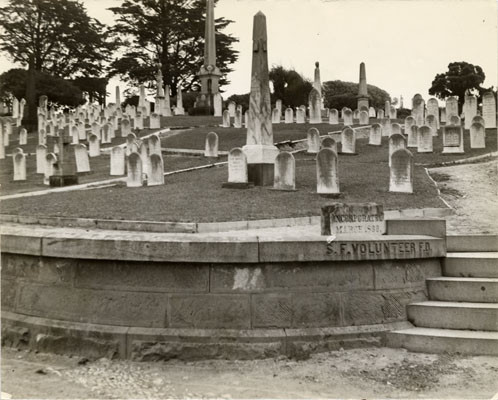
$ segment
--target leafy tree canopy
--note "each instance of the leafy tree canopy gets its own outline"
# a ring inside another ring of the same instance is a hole
[[[324,98],[325,107],[329,108],[342,109],[343,107],[347,107],[353,110],[357,108],[357,96],[359,87],[359,83],[348,82],[337,80],[332,81],[323,82],[322,95]],[[367,85],[367,89],[369,97],[369,105],[376,108],[384,108],[385,101],[390,100],[390,95],[384,90],[372,85]]]
[[[312,83],[297,72],[293,70],[286,69],[282,66],[273,66],[269,74],[270,81],[273,83],[273,88],[272,101],[275,101],[279,99],[283,101],[283,106],[297,107],[308,104],[308,97],[312,87]]]
[[[124,0],[121,6],[110,8],[118,19],[113,31],[121,35],[124,53],[112,62],[112,74],[118,74],[124,80],[136,86],[140,83],[145,83],[151,88],[155,88],[157,62],[161,62],[164,83],[170,86],[174,97],[179,83],[187,91],[198,87],[198,80],[196,76],[203,62],[206,0]],[[238,39],[222,32],[232,21],[221,18],[215,19],[216,35],[217,65],[224,75],[220,80],[220,86],[229,84],[226,75],[233,70],[230,66],[238,59],[238,52],[231,48]]]
[[[101,74],[103,69],[103,63],[108,60],[115,45],[104,25],[95,19],[89,17],[82,3],[75,0],[10,0],[8,5],[0,8],[0,25],[1,31],[0,50],[7,53],[13,61],[24,65],[28,64],[31,56],[33,56],[35,70],[42,71],[64,78],[74,77],[78,74],[89,76],[97,76]]]

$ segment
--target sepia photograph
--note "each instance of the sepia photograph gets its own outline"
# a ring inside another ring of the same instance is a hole
[[[1,298],[0,399],[158,399],[369,399],[498,400],[498,0],[0,0],[0,290]]]

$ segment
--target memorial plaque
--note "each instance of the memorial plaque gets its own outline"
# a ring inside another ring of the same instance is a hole
[[[294,121],[294,113],[292,108],[287,108],[285,111],[285,123],[288,124],[293,123]]]
[[[413,155],[408,149],[397,149],[392,155],[391,159],[389,192],[413,193]]]
[[[328,148],[320,149],[316,159],[317,179],[317,193],[325,195],[338,195],[340,192],[339,188],[338,169],[338,156],[334,151]]]
[[[484,125],[480,123],[475,122],[471,124],[470,129],[470,147],[473,148],[484,148],[486,147],[485,142],[485,137],[486,133],[485,130]]]
[[[389,166],[391,166],[391,159],[392,155],[396,150],[401,149],[406,149],[407,145],[405,137],[401,134],[396,133],[398,134],[394,134],[389,137]]]
[[[307,133],[307,147],[308,145],[307,153],[313,154],[317,154],[320,149],[320,138],[319,131],[315,128],[310,128]]]
[[[369,145],[377,146],[381,146],[382,138],[382,128],[380,124],[376,123],[370,127],[369,140]]]
[[[278,190],[291,191],[295,191],[295,161],[294,157],[291,153],[287,152],[280,152],[277,156],[275,160],[274,177],[274,184],[273,189]]]
[[[339,114],[337,109],[330,109],[329,116],[329,124],[334,124],[332,125],[339,124]]]
[[[414,125],[411,125],[408,132],[408,136],[407,147],[418,147],[418,126]]]
[[[321,207],[321,235],[339,235],[343,234],[354,235],[358,235],[373,234],[380,235],[385,232],[385,224],[383,206],[373,203],[354,203],[350,204],[342,203],[334,203]]]
[[[433,151],[433,138],[432,129],[428,126],[423,126],[419,127],[418,134],[418,141],[417,152],[422,153],[432,153]]]
[[[353,112],[348,108],[346,108],[343,112],[343,124],[346,125],[353,125]]]
[[[341,135],[341,152],[345,154],[356,154],[355,150],[356,140],[356,136],[355,132],[352,128],[348,127],[347,127],[342,130]]]
[[[245,155],[241,148],[234,148],[229,152],[228,161],[228,183],[247,183],[248,179],[247,160]]]
[[[461,126],[456,126],[450,125],[444,127],[443,134],[443,154],[448,153],[464,153],[463,130]]]
[[[485,123],[485,128],[497,128],[497,114],[496,101],[493,92],[488,92],[483,95],[482,106],[482,113]]]

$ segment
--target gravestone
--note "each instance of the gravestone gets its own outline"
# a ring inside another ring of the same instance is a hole
[[[249,124],[248,125],[249,117],[249,113],[247,110],[244,114],[244,127],[247,128]]]
[[[378,109],[377,112],[377,119],[382,120],[384,117],[385,119],[385,113],[383,109]]]
[[[234,121],[234,128],[242,128],[242,112],[241,110],[237,108],[235,112]]]
[[[111,149],[110,156],[110,176],[121,176],[125,174],[125,152],[123,148],[119,146],[116,146]]]
[[[126,138],[126,155],[129,156],[132,151],[132,148],[134,144],[137,139],[136,135],[133,133],[129,133]]]
[[[435,121],[436,125],[436,136],[437,134],[437,128],[438,130],[440,126],[439,115],[439,107],[438,100],[435,98],[430,98],[427,103],[427,108],[426,123],[429,116],[432,115]]]
[[[58,141],[58,157],[56,167],[53,175],[49,179],[50,186],[55,187],[60,187],[77,184],[78,182],[78,178],[76,174],[76,170],[75,159],[72,153],[73,151],[71,142],[73,140],[62,130],[59,131],[59,136],[56,140]],[[55,145],[54,150],[55,152]]]
[[[95,157],[100,156],[100,142],[97,136],[92,134],[89,138],[89,156],[91,157]]]
[[[151,114],[149,118],[149,128],[152,129],[160,129],[160,118],[159,114],[158,114],[154,112],[154,113]]]
[[[149,154],[157,154],[161,156],[162,156],[161,143],[158,135],[156,134],[152,134],[154,135],[149,136],[147,140],[148,142]]]
[[[237,104],[233,101],[230,101],[228,105],[228,109],[229,115],[231,118],[235,117],[236,105]]]
[[[247,188],[250,186],[248,182],[248,173],[247,160],[245,154],[241,148],[235,148],[230,151],[228,157],[228,182],[224,183],[221,187],[228,188]]]
[[[380,124],[376,123],[375,123],[370,127],[369,138],[369,145],[377,146],[381,146],[382,142],[382,128]]]
[[[82,144],[75,144],[74,147],[74,152],[76,167],[76,172],[79,173],[84,173],[89,172],[91,171],[90,166],[88,151],[86,146]]]
[[[380,235],[385,232],[385,226],[383,206],[373,203],[334,203],[326,205],[321,208],[321,235],[358,234],[358,235],[373,234]]]
[[[282,100],[278,99],[279,100],[276,100],[275,108],[278,110],[279,114],[279,121],[282,114],[282,109],[283,105],[282,104]]]
[[[101,140],[100,140],[102,144],[107,144],[111,143],[111,132],[112,128],[110,124],[108,123],[107,123],[103,125],[101,131]]]
[[[389,115],[390,119],[397,119],[397,111],[395,107],[394,106],[390,106],[390,113]]]
[[[359,112],[361,112],[357,109],[356,109],[354,110],[353,111],[353,119],[354,121],[358,121],[359,119]]]
[[[315,128],[310,128],[307,133],[307,147],[308,145],[307,153],[312,154],[317,154],[320,149],[320,138],[319,131]]]
[[[80,121],[76,124],[76,125],[78,132],[78,136],[79,140],[86,140],[86,133],[85,126],[84,122]]]
[[[348,127],[347,127],[342,130],[341,135],[341,153],[344,154],[356,154],[355,148],[356,142],[356,136],[355,132],[352,128]]]
[[[45,129],[44,130],[43,128],[38,130],[38,144],[41,145],[45,145],[46,143],[46,137],[47,135]],[[3,135],[2,136],[3,138]]]
[[[127,119],[122,119],[120,123],[120,137],[126,137],[127,135],[131,133],[131,128],[130,121]],[[93,127],[93,124],[92,125]]]
[[[137,111],[137,113],[134,118],[134,129],[137,130],[142,130],[144,129],[143,120],[143,115],[145,114],[139,113]]]
[[[296,123],[299,124],[304,124],[306,121],[306,114],[304,109],[298,108],[296,111]]]
[[[418,126],[414,125],[411,125],[409,129],[408,134],[407,147],[411,148],[414,147],[418,147]]]
[[[389,100],[386,100],[384,106],[384,118],[390,118],[390,109],[391,105]]]
[[[27,145],[27,140],[28,138],[27,131],[25,128],[21,128],[19,132],[19,145]]]
[[[35,155],[36,153],[36,173],[39,174],[43,174],[45,171],[45,167],[47,151],[47,146],[42,144],[38,145],[37,144]]]
[[[76,126],[72,126],[71,128],[72,144],[78,144],[79,142],[79,132],[77,127]]]
[[[412,115],[416,122],[417,126],[422,126],[424,123],[425,118],[424,117],[425,103],[421,95],[417,94],[413,97],[412,102],[412,111],[411,115]]]
[[[391,126],[391,135],[394,134],[401,134],[402,132],[401,126],[397,123],[392,123]]]
[[[333,151],[337,153],[337,143],[335,139],[330,136],[325,136],[327,137],[323,138],[321,144],[322,148],[329,148],[333,150]]]
[[[142,162],[142,172],[144,177],[148,178],[150,174],[150,157],[147,144],[143,141],[140,141],[140,143],[138,151],[140,155]]]
[[[290,124],[294,122],[294,117],[293,113],[294,113],[292,108],[286,108],[285,113],[285,122],[286,124]]]
[[[273,124],[277,124],[280,123],[280,113],[278,108],[274,108],[272,112],[272,122]]]
[[[464,154],[463,130],[460,125],[449,125],[444,127],[443,132],[443,154]]]
[[[433,153],[433,136],[432,129],[428,126],[424,125],[418,128],[418,135],[417,142],[418,140],[417,151],[419,153]]]
[[[412,116],[409,116],[405,118],[404,125],[404,131],[405,135],[407,135],[411,132],[410,131],[411,126],[416,125],[416,121],[415,120]]]
[[[331,195],[336,196],[340,194],[338,174],[338,156],[334,151],[328,148],[320,149],[316,159],[317,179],[317,193],[323,195]]]
[[[322,122],[321,115],[321,96],[319,92],[316,88],[312,88],[309,95],[310,113],[310,123],[313,124],[318,124]]]
[[[96,135],[99,139],[100,141],[101,137],[101,125],[95,122],[91,124],[91,134],[92,134]]]
[[[391,158],[390,175],[389,192],[413,193],[413,155],[408,149],[398,149],[392,154]]]
[[[330,124],[334,125],[339,124],[339,114],[337,109],[330,109],[329,116],[329,124]]]
[[[295,161],[294,157],[291,153],[283,151],[278,154],[275,160],[274,177],[274,184],[273,189],[277,190],[290,191],[295,191]]]
[[[487,92],[483,94],[482,101],[482,115],[484,119],[485,123],[485,128],[497,128],[497,113],[496,100],[493,92]]]
[[[453,115],[452,115],[449,120],[449,125],[461,126],[461,120],[459,116]]]
[[[228,110],[224,110],[223,112],[222,121],[222,127],[227,128],[229,128],[231,125],[230,114]]]
[[[484,118],[478,115],[474,116],[472,120],[472,124],[474,123],[478,123],[483,125],[484,126],[485,126],[485,122]]]
[[[377,114],[376,116],[376,111],[374,107],[370,106],[369,109],[369,117],[374,118],[376,118]]]
[[[141,187],[143,184],[142,162],[141,155],[136,152],[132,152],[127,159],[127,179],[126,183],[127,187]]]
[[[209,132],[206,137],[205,144],[205,150],[204,155],[205,157],[216,158],[218,157],[218,135],[214,132]]]
[[[459,115],[458,108],[458,97],[452,96],[446,99],[446,114],[445,112],[446,121],[450,121],[451,116],[457,116]]]
[[[149,158],[150,166],[150,172],[148,178],[147,185],[151,186],[164,185],[164,166],[162,156],[157,154],[151,154]]]
[[[214,116],[217,117],[221,117],[222,115],[222,98],[220,93],[216,93],[213,97],[214,112]]]
[[[399,149],[406,149],[407,145],[405,137],[401,134],[397,133],[393,134],[389,137],[389,160],[388,165],[391,166],[392,161],[391,159],[394,152]]]
[[[464,114],[465,122],[464,120],[464,125],[465,129],[470,129],[472,118],[477,115],[477,99],[475,96],[471,95],[465,95]]]
[[[25,181],[26,179],[26,153],[25,155],[22,151],[18,151],[13,154],[13,181]]]
[[[486,133],[485,130],[484,125],[480,123],[475,122],[471,124],[470,129],[470,145],[471,149],[480,148],[484,148],[486,147],[485,142],[485,137]]]
[[[369,123],[369,115],[367,111],[360,111],[359,116],[359,124],[362,125],[368,125]]]
[[[432,136],[437,136],[438,132],[438,128],[437,121],[435,116],[431,114],[428,114],[426,117],[426,126],[430,127],[432,134]]]
[[[390,118],[382,118],[380,121],[380,122],[382,129],[382,136],[387,137],[389,137],[392,133],[392,128]]]
[[[54,175],[57,170],[57,161],[58,163],[57,155],[53,153],[48,153],[46,156],[45,161],[44,178],[43,182],[46,186],[50,184],[50,177],[54,176]]]
[[[348,108],[346,108],[343,112],[343,124],[346,125],[353,125],[353,112]]]

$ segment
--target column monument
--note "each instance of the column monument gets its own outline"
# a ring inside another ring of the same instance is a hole
[[[359,90],[357,98],[357,106],[358,110],[362,111],[362,108],[366,107],[367,112],[368,111],[369,105],[369,100],[367,88],[367,86],[365,64],[362,62],[360,65],[359,88]]]

